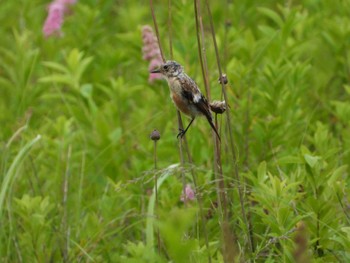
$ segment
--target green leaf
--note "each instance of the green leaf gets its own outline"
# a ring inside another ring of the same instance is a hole
[[[283,164],[303,164],[304,162],[300,157],[294,156],[286,156],[284,157],[280,157],[282,158],[278,159],[278,163],[282,165]]]
[[[346,174],[347,173],[348,165],[343,165],[339,167],[334,171],[332,172],[330,178],[327,180],[327,184],[332,187],[341,176]]]
[[[258,179],[260,183],[263,183],[266,179],[267,177],[266,172],[267,174],[266,167],[266,162],[264,161],[260,163],[258,169]]]
[[[108,136],[109,139],[111,140],[112,144],[117,144],[115,143],[119,142],[120,139],[122,135],[122,128],[119,127],[117,128],[111,132]]]
[[[350,85],[344,85],[344,89],[345,89],[348,95],[350,95]]]
[[[304,154],[304,158],[307,164],[312,168],[314,168],[317,163],[321,158],[317,156],[313,156],[308,154]]]
[[[37,135],[34,139],[30,141],[21,148],[15,157],[9,168],[6,172],[4,176],[4,179],[1,185],[0,194],[0,218],[2,217],[3,207],[4,201],[11,181],[13,181],[15,176],[16,176],[17,172],[20,168],[24,159],[29,153],[32,147],[41,139],[41,135]]]
[[[68,69],[64,66],[58,63],[54,62],[46,61],[47,62],[42,62],[42,64],[48,68],[56,70],[61,72],[62,73],[68,74],[69,73]]]
[[[175,164],[170,166],[166,169],[164,171],[158,179],[157,182],[157,186],[154,186],[152,194],[149,200],[147,212],[148,218],[147,216],[146,225],[146,242],[148,249],[152,249],[154,246],[154,225],[155,201],[156,203],[155,194],[155,187],[157,187],[158,191],[160,190],[160,187],[163,183],[169,176],[173,174],[174,169],[178,168],[178,164]]]
[[[258,10],[258,11],[266,16],[276,23],[279,27],[282,27],[284,23],[282,19],[279,15],[279,14],[272,10],[268,8],[263,7],[259,7]]]
[[[71,78],[65,75],[57,74],[51,74],[53,75],[43,77],[39,79],[39,82],[46,83],[57,83],[66,84],[70,86],[72,86],[73,83]]]
[[[81,93],[83,97],[87,98],[91,98],[92,96],[93,90],[93,86],[92,84],[86,83],[87,84],[83,84],[80,89],[80,93]]]

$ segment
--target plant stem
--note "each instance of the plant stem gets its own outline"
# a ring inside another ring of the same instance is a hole
[[[246,213],[244,205],[244,194],[242,188],[240,175],[239,174],[236,154],[232,130],[231,125],[231,120],[230,111],[228,110],[226,112],[227,123],[229,132],[229,142],[233,160],[235,181],[237,182],[237,187],[239,196],[242,215],[244,223],[247,229],[248,244],[249,248],[249,252],[253,252],[253,243],[250,236],[249,231],[250,231]],[[210,7],[208,0],[206,0],[206,4],[209,18],[210,22],[211,31],[216,55],[217,65],[219,72],[220,80],[221,80],[222,76],[222,72],[219,53],[215,35],[215,31],[213,23],[213,20]],[[220,81],[221,82],[223,95],[224,95],[224,99],[226,104],[226,108],[229,109],[228,104],[228,98],[227,93],[225,87],[224,81]]]
[[[168,34],[169,44],[169,48],[170,58],[173,59],[173,55],[172,38],[172,15],[171,0],[168,0]]]
[[[63,187],[63,195],[62,199],[63,215],[61,224],[62,226],[62,232],[66,233],[64,240],[64,245],[62,250],[63,256],[63,260],[64,262],[68,262],[69,250],[69,241],[70,233],[68,225],[68,208],[67,204],[68,198],[68,192],[69,184],[68,186],[69,181],[70,169],[70,165],[69,165],[71,157],[72,149],[71,145],[69,145],[68,148],[66,164],[66,168],[64,176]]]
[[[157,142],[158,141],[154,140],[154,160],[155,180],[154,185],[155,183],[155,200],[156,198],[155,205],[155,216],[158,217],[157,215],[158,203],[158,181],[157,164]],[[160,228],[156,227],[157,241],[158,252],[160,255],[161,250],[160,241],[160,234],[159,229]]]
[[[150,0],[150,5],[152,17],[154,24],[155,29],[158,43],[159,47],[159,48],[163,62],[165,62],[165,59],[161,44],[159,35],[159,31],[158,26],[155,15],[153,6],[153,2],[154,1]]]

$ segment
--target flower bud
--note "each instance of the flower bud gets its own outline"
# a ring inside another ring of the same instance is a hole
[[[160,139],[160,134],[158,130],[154,129],[150,135],[150,139],[154,141],[156,141]]]

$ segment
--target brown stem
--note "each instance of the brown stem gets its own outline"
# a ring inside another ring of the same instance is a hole
[[[224,246],[223,251],[224,257],[226,260],[226,249],[227,245],[226,243],[227,239],[224,237],[227,230],[223,227],[229,225],[223,222],[227,222],[227,201],[222,171],[221,153],[221,149],[219,141],[217,137],[213,131],[212,131],[214,143],[214,169],[215,177],[217,177],[217,191],[220,214],[221,214],[221,222],[220,224],[223,237]],[[211,99],[209,80],[209,73],[206,56],[206,52],[204,44],[204,30],[201,13],[200,2],[199,0],[194,0],[195,19],[196,25],[197,40],[198,52],[206,91],[206,95],[209,102]],[[217,116],[215,116],[215,124],[217,128]]]
[[[172,11],[171,0],[168,0],[168,32],[169,44],[169,48],[170,58],[173,59],[173,55],[172,40]]]
[[[159,33],[158,25],[156,19],[153,6],[153,2],[154,1],[150,0],[150,6],[152,17],[154,24],[155,29],[158,43],[161,55],[163,62],[165,62],[165,58],[163,52],[160,40]]]
[[[247,215],[245,211],[244,202],[244,194],[242,188],[241,179],[239,174],[237,160],[234,143],[233,134],[231,126],[231,120],[230,111],[228,110],[226,112],[227,123],[229,132],[229,142],[233,160],[235,181],[237,182],[237,187],[239,196],[242,215],[244,223],[247,228],[247,232],[248,242],[250,252],[254,251],[253,250],[253,242],[249,233],[250,232],[249,225],[247,218]],[[210,22],[211,31],[214,45],[217,63],[217,68],[218,66],[220,81],[222,76],[222,72],[220,58],[217,44],[215,35],[215,31],[213,23],[213,20],[210,7],[208,0],[206,0],[207,11]],[[226,105],[226,108],[229,109],[228,104],[228,98],[227,93],[225,87],[224,81],[221,81],[222,89]]]
[[[155,207],[155,214],[156,218],[158,218],[157,214],[158,206],[158,185],[157,187],[158,181],[157,164],[157,142],[155,139],[154,144],[154,161],[155,179],[155,183],[154,181],[155,187],[155,200],[156,198]],[[156,229],[157,239],[157,243],[158,251],[159,255],[161,251],[160,242],[160,234],[158,226]]]

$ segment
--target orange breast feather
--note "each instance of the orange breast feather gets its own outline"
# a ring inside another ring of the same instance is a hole
[[[179,110],[185,114],[189,116],[191,116],[191,111],[190,113],[189,105],[188,105],[186,100],[181,97],[182,96],[175,93],[171,93],[173,94],[171,96],[174,103]]]

